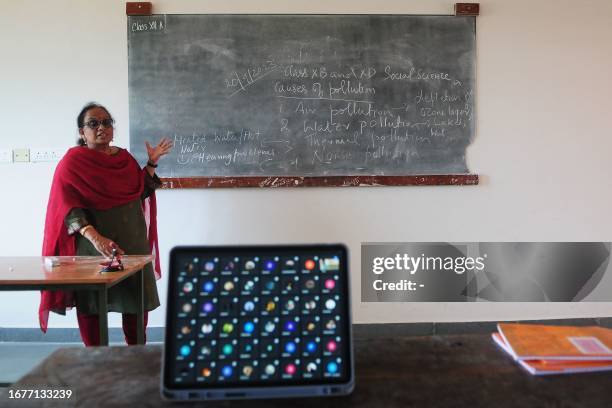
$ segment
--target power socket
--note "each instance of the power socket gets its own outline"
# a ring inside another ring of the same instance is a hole
[[[13,149],[13,161],[16,162],[29,162],[30,160],[30,156],[29,149],[27,148],[16,148],[18,149]]]

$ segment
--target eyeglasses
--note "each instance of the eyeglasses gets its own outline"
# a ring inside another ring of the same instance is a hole
[[[100,125],[100,124],[107,128],[112,127],[113,127],[114,121],[114,120],[109,118],[109,119],[98,120],[96,119],[92,119],[87,122],[84,123],[84,125],[92,129],[97,129]]]

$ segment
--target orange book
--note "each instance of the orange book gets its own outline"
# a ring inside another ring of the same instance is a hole
[[[561,374],[578,373],[602,371],[608,371],[612,370],[612,361],[608,361],[560,360],[518,360],[518,363],[529,372],[534,375],[546,375]],[[492,336],[494,340],[505,352],[514,357],[513,354],[499,333],[493,333]]]
[[[593,326],[584,327],[568,326],[558,326],[526,324],[499,323],[498,328],[499,334],[508,348],[508,352],[517,360],[550,360],[607,361],[612,364],[612,329]]]

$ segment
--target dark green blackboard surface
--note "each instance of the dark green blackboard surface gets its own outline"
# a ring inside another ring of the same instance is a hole
[[[475,43],[475,17],[379,15],[155,15],[128,17],[130,140],[131,151],[142,164],[146,161],[145,140],[156,141],[164,135],[176,141],[172,154],[160,162],[158,173],[165,178],[271,176],[391,176],[467,174],[466,151],[474,135]]]

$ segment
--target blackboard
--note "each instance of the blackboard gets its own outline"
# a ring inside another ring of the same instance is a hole
[[[130,150],[142,164],[147,160],[144,140],[155,141],[162,136],[170,136],[176,144],[172,154],[160,162],[158,172],[162,177],[329,176],[391,176],[467,174],[466,151],[474,135],[475,41],[475,17],[456,16],[356,15],[154,15],[128,17]]]

